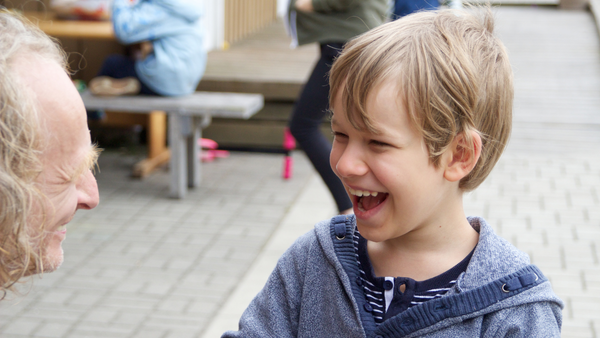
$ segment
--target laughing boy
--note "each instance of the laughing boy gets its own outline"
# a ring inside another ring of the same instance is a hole
[[[552,291],[549,281],[536,266],[530,265],[528,256],[494,233],[491,227],[481,217],[466,217],[463,208],[463,194],[474,189],[483,182],[499,159],[510,135],[513,92],[512,73],[504,46],[493,34],[493,17],[489,9],[462,11],[446,10],[414,14],[372,30],[348,43],[330,73],[333,143],[331,166],[344,184],[352,200],[355,216],[339,216],[317,224],[313,230],[297,240],[280,259],[266,285],[242,315],[238,332],[226,332],[223,337],[560,337],[562,302]]]

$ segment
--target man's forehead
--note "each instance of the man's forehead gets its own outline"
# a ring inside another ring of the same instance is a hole
[[[24,90],[29,90],[40,124],[39,134],[43,140],[43,153],[42,158],[45,163],[58,164],[58,161],[77,161],[77,163],[71,163],[70,166],[79,166],[79,161],[91,145],[91,141],[87,124],[87,118],[84,105],[70,78],[57,62],[39,57],[28,56],[15,63],[15,71],[19,77]]]
[[[39,57],[27,56],[14,63],[16,73],[21,83],[30,93],[39,113],[40,121],[49,128],[54,124],[61,130],[69,129],[69,125],[73,124],[78,125],[87,124],[85,113],[85,109],[79,95],[67,74],[57,62]]]

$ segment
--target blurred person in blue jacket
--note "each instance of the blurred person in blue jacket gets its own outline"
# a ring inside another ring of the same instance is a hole
[[[138,45],[136,51],[132,56],[112,55],[105,60],[97,77],[90,82],[90,91],[97,95],[118,95],[137,94],[171,96],[187,95],[194,92],[204,72],[206,64],[206,52],[203,46],[203,31],[201,26],[202,8],[197,0],[114,0],[112,7],[112,20],[116,38],[125,45]]]
[[[391,18],[393,20],[395,20],[412,13],[424,10],[434,10],[439,8],[439,0],[393,0],[393,12]]]

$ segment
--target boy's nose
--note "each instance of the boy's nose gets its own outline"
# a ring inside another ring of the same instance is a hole
[[[363,158],[360,151],[354,147],[347,147],[340,157],[335,165],[336,170],[338,174],[342,177],[348,178],[352,177],[361,176],[365,175],[368,171],[368,167]]]

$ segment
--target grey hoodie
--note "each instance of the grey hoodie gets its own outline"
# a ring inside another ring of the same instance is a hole
[[[505,240],[495,235],[490,226],[481,218],[469,218],[470,223],[480,234],[478,243],[465,273],[461,274],[454,288],[443,297],[414,306],[376,326],[371,314],[365,308],[366,301],[357,280],[359,275],[352,239],[356,220],[353,216],[337,216],[331,220],[318,223],[313,230],[298,239],[282,256],[264,288],[255,298],[241,317],[239,332],[228,331],[221,337],[377,337],[560,337],[562,301],[554,294],[547,279],[536,266],[530,265],[527,255],[519,251]]]

